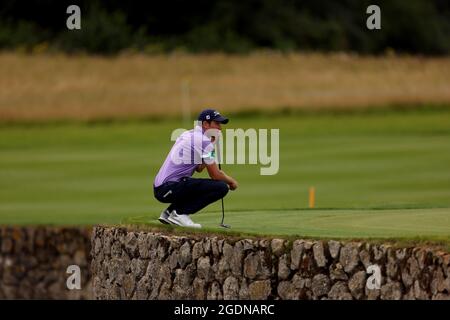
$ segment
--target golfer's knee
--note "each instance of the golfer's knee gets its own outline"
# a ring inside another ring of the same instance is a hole
[[[217,192],[219,196],[219,198],[222,198],[228,193],[229,189],[228,185],[224,182],[222,181],[218,181],[217,184],[216,189],[217,187]]]

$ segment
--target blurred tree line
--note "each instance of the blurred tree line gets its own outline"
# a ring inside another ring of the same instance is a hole
[[[199,52],[222,51],[232,53],[243,53],[262,48],[285,51],[352,51],[367,54],[378,54],[390,50],[416,54],[441,55],[450,53],[450,0],[444,0],[245,0],[204,0],[128,1],[114,0],[105,1],[93,0],[0,0],[0,49],[17,49],[27,51],[52,50],[68,52],[84,52],[100,54],[114,54],[125,49],[152,53],[169,52],[175,50]],[[366,29],[367,7],[372,4],[380,5],[382,18],[382,30],[371,30]],[[81,30],[71,31],[66,28],[67,13],[65,8],[75,3],[81,7]]]

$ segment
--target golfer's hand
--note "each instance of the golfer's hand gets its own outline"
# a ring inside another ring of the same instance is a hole
[[[233,180],[235,181],[231,181],[233,182],[229,183],[229,186],[230,190],[234,190],[238,188],[238,184],[237,181]]]

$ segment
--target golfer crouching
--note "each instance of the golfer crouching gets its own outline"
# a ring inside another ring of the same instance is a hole
[[[220,170],[215,160],[214,144],[216,135],[210,135],[213,131],[221,130],[221,124],[227,124],[229,120],[213,109],[205,109],[199,115],[197,124],[194,129],[185,132],[178,137],[154,180],[154,194],[156,199],[163,203],[170,203],[169,207],[162,212],[158,220],[162,223],[188,227],[201,228],[201,225],[192,221],[190,216],[210,204],[222,198],[227,194],[229,189],[234,190],[238,187],[237,181]],[[211,179],[192,178],[194,171],[200,172],[206,168]]]

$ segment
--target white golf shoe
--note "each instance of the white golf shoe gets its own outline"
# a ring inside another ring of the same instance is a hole
[[[179,226],[197,228],[201,228],[201,224],[195,223],[190,219],[189,215],[177,214],[175,210],[174,209],[168,218],[168,221]]]
[[[171,223],[168,219],[170,215],[170,213],[167,209],[163,211],[158,219],[161,223],[165,224],[169,224]]]

